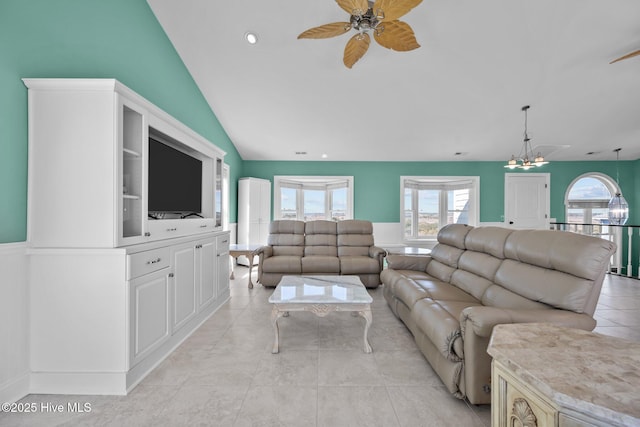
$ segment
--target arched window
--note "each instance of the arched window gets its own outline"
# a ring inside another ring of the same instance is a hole
[[[618,190],[617,183],[607,175],[596,173],[589,173],[580,176],[574,180],[568,188],[565,196],[566,218],[566,223],[591,224],[608,224],[608,203],[611,198]]]

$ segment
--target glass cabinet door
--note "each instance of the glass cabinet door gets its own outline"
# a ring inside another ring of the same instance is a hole
[[[222,176],[223,166],[222,159],[217,158],[215,164],[215,227],[218,228],[222,226],[223,204],[223,181]]]
[[[142,113],[131,108],[122,103],[122,141],[121,164],[121,178],[122,182],[121,195],[121,227],[119,239],[124,240],[143,236],[144,212],[145,208],[143,198],[144,155],[146,131]]]

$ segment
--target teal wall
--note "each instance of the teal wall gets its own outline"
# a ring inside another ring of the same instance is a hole
[[[514,172],[503,167],[504,162],[311,162],[256,161],[245,161],[243,167],[244,175],[273,180],[273,175],[345,175],[354,176],[354,216],[359,219],[366,219],[376,222],[400,222],[400,175],[462,176],[480,176],[480,222],[502,222],[504,213],[504,174]],[[585,173],[596,172],[604,173],[615,179],[616,175],[616,161],[606,161],[602,162],[552,162],[548,165],[526,172],[533,173],[549,173],[551,178],[550,193],[550,216],[560,222],[565,220],[564,198],[568,187],[574,179]],[[640,161],[630,162],[620,161],[619,166],[622,191],[633,209],[630,223],[636,224],[640,200],[634,196],[640,186]]]
[[[59,77],[116,78],[226,151],[226,162],[231,166],[231,223],[237,219],[237,177],[254,176],[272,180],[274,175],[353,175],[355,179],[355,216],[377,222],[399,222],[400,175],[477,175],[481,177],[481,197],[480,220],[484,222],[502,222],[504,193],[504,169],[501,162],[323,162],[243,161],[189,74],[145,0],[0,0],[0,243],[18,242],[26,240],[27,164],[27,91],[20,78],[27,77]],[[581,174],[596,171],[615,177],[616,161],[604,162],[554,162],[536,171],[551,173],[551,216],[564,221],[564,194],[571,181]],[[631,162],[620,162],[620,179],[623,191],[632,208],[631,223],[639,224],[640,197],[634,197],[640,187],[640,160]]]
[[[232,177],[231,194],[235,194],[237,178],[241,173],[242,161],[235,148],[191,77],[145,0],[0,0],[0,243],[18,242],[26,240],[27,166],[27,91],[20,78],[26,77],[103,78],[115,78],[208,139],[227,152],[226,161],[230,166]],[[235,197],[231,204],[231,219],[236,217]]]

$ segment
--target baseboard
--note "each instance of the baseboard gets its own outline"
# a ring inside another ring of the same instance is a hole
[[[30,394],[52,394],[85,395],[126,395],[126,373],[122,372],[100,372],[96,373],[84,372],[32,372],[31,377]]]
[[[30,372],[25,372],[24,374],[15,377],[10,381],[6,382],[0,386],[0,402],[16,402],[29,394],[30,382]]]

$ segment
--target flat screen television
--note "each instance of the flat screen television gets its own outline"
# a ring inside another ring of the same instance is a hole
[[[193,213],[200,213],[202,209],[202,161],[150,137],[149,141],[148,208],[149,213],[178,213],[186,215]]]

